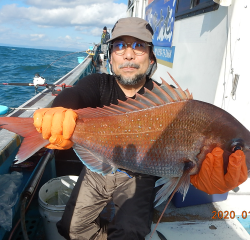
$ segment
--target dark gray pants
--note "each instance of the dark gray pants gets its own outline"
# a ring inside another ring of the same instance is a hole
[[[57,224],[59,233],[67,239],[76,240],[102,239],[115,240],[139,240],[144,239],[146,235],[150,233],[153,214],[154,187],[156,178],[152,176],[141,174],[132,174],[132,178],[123,172],[118,172],[104,176],[84,169],[81,174],[68,202],[61,220]],[[99,216],[103,209],[112,199],[115,207],[115,215],[107,227],[107,232],[100,227],[100,218]]]
[[[107,56],[108,44],[101,44],[101,50],[103,53],[105,58],[107,58]]]

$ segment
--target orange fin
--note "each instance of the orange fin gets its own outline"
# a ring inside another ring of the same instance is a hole
[[[24,139],[18,152],[16,156],[17,162],[15,163],[20,163],[24,161],[31,156],[40,149],[45,146],[49,143],[49,141],[42,138],[42,134],[38,133],[36,129],[33,124],[33,118],[29,118],[9,117],[1,117],[0,120],[0,128],[2,128],[10,131],[16,133],[21,136],[25,138]]]

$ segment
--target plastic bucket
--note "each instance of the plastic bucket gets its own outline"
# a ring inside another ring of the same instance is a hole
[[[0,115],[3,115],[7,113],[9,109],[7,106],[0,105]]]
[[[78,63],[82,63],[85,58],[86,57],[77,57],[78,59]]]
[[[79,176],[61,176],[63,177],[54,178],[49,181],[42,186],[39,191],[39,200],[38,198],[39,206],[39,211],[43,219],[43,221],[46,237],[47,240],[64,240],[64,238],[58,233],[57,229],[56,224],[61,218],[63,214],[66,204],[74,186]]]
[[[100,56],[101,61],[103,62],[104,60],[104,54],[99,54]]]

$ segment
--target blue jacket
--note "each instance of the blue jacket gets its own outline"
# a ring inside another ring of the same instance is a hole
[[[101,44],[107,44],[107,42],[110,38],[110,35],[107,31],[104,35],[104,32],[101,37]]]

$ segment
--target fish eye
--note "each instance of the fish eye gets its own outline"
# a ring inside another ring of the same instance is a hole
[[[232,152],[234,152],[238,150],[243,150],[242,146],[238,145],[237,145],[232,148]]]
[[[244,150],[244,145],[245,145],[243,140],[241,139],[233,139],[232,142],[231,147],[230,147],[232,152],[234,152],[238,150]]]

